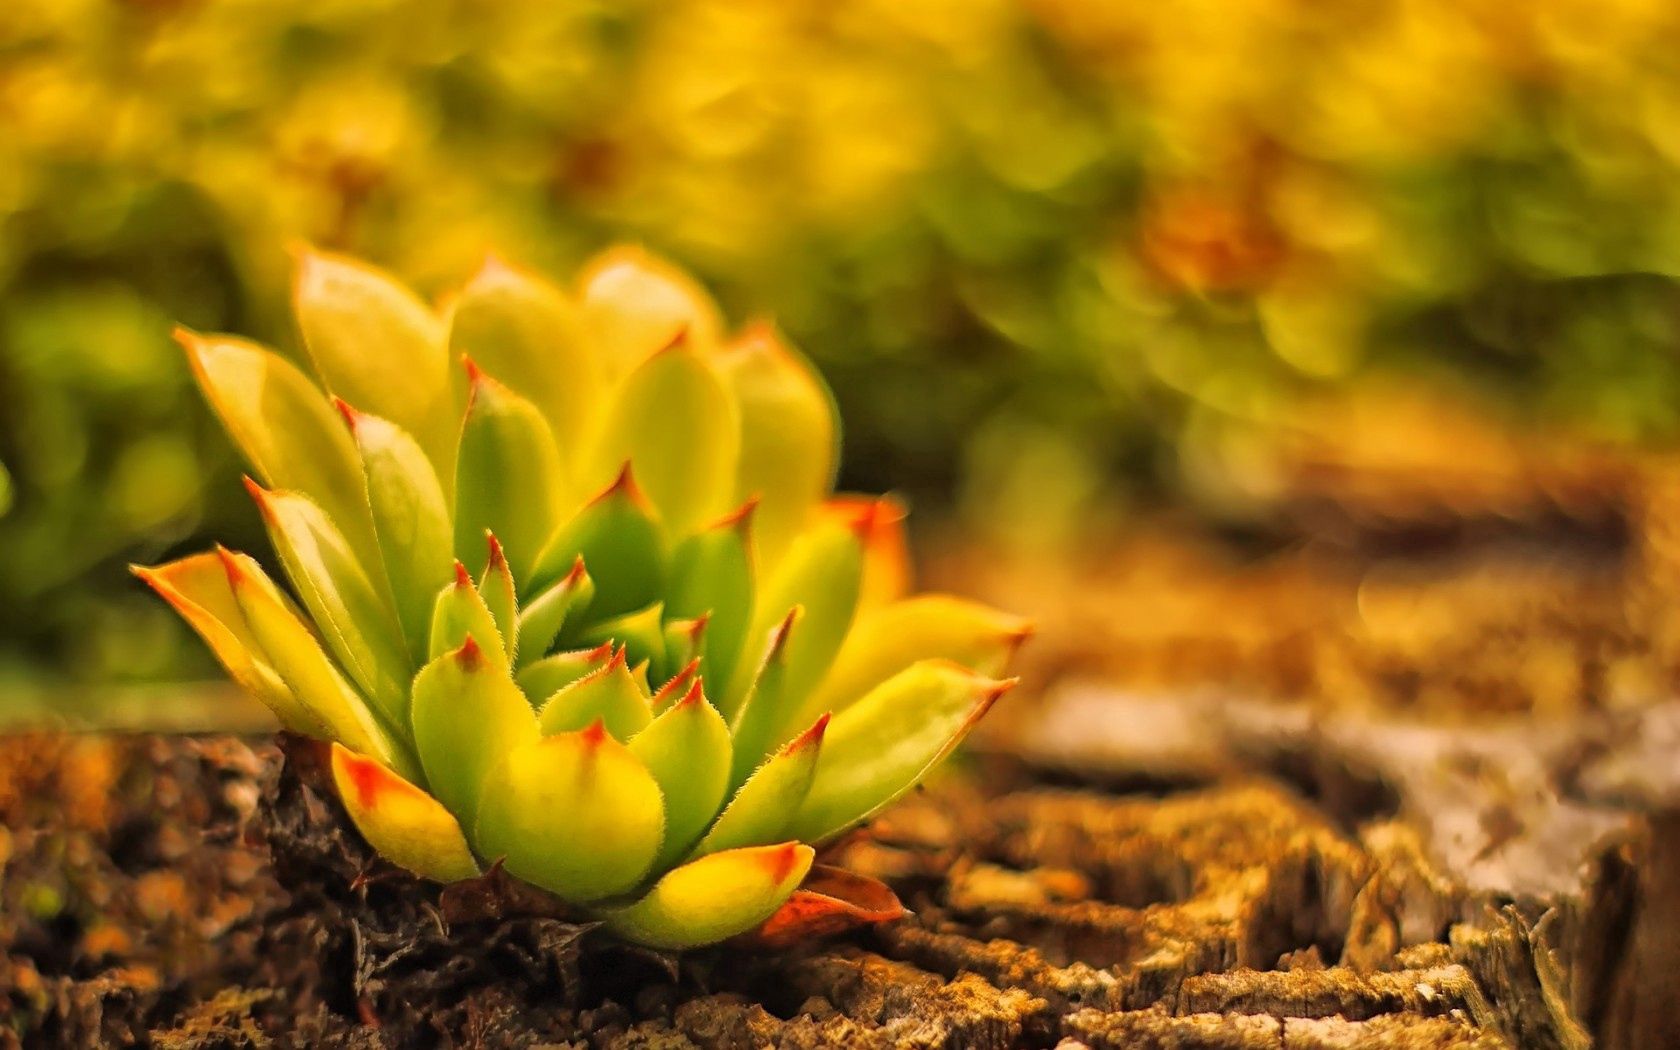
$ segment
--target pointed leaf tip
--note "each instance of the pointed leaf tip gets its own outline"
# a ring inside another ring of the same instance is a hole
[[[740,507],[714,522],[711,527],[715,529],[738,529],[744,534],[750,532],[752,520],[761,502],[761,496],[754,494],[746,499]]]
[[[680,693],[686,694],[698,673],[701,661],[698,657],[689,661],[682,669],[659,688],[652,696],[650,706],[656,711],[662,711],[667,704],[671,703],[672,697]],[[684,694],[678,702],[686,701],[688,697]]]
[[[472,635],[468,633],[463,643],[455,653],[457,661],[463,670],[470,673],[477,670],[482,666],[484,659],[482,648]]]
[[[754,858],[764,869],[772,883],[780,883],[789,877],[802,860],[806,860],[814,854],[810,847],[796,841],[790,841],[779,846],[756,852]]]
[[[598,715],[590,724],[580,731],[580,738],[583,744],[592,749],[600,746],[609,737],[604,717]]]
[[[242,484],[265,519],[273,517],[273,509],[269,498],[270,492],[249,475],[242,475]]]
[[[832,712],[824,712],[809,728],[788,742],[782,749],[783,755],[792,755],[806,749],[820,745],[832,717]]]
[[[682,322],[667,341],[655,354],[660,354],[687,348],[690,341],[690,325],[686,322]]]
[[[683,709],[692,708],[704,701],[703,681],[696,676],[691,683],[682,698],[677,701],[673,709]]]
[[[486,529],[486,535],[489,552],[488,563],[490,570],[507,569],[507,563],[503,547],[492,531]]]
[[[334,395],[331,400],[333,405],[345,422],[346,426],[354,433],[361,418],[361,414],[342,398]]]
[[[454,563],[454,585],[458,588],[470,588],[474,586],[469,572],[461,561],[457,560]]]

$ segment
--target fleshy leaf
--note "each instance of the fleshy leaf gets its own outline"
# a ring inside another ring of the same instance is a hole
[[[328,657],[295,608],[255,562],[247,556],[218,548],[231,592],[260,651],[299,702],[333,739],[356,751],[376,758],[407,776],[415,769],[411,758]]]
[[[307,493],[337,522],[367,564],[378,564],[377,548],[356,448],[319,389],[295,365],[276,354],[247,341],[226,337],[205,337],[178,327],[174,337],[184,347],[200,388],[258,477],[269,486]]]
[[[585,903],[628,891],[645,876],[662,841],[664,820],[661,790],[643,765],[598,722],[582,731],[545,736],[510,750],[490,774],[472,836],[482,856],[505,859],[506,871],[573,902]]]
[[[535,566],[537,555],[557,524],[563,489],[561,465],[555,441],[542,414],[528,401],[482,371],[468,359],[469,398],[456,467],[455,550],[462,561],[479,558],[486,531],[493,532],[501,542],[515,575],[522,578]]]
[[[856,607],[863,565],[863,528],[857,523],[826,516],[797,538],[760,595],[751,637],[763,638],[795,605],[803,608],[800,624],[788,643],[785,693],[790,697],[805,697],[815,688],[830,665],[850,627]],[[754,667],[743,665],[737,668],[730,692],[731,697],[744,696]],[[776,746],[799,727],[791,721],[782,725],[784,735],[770,742]]]
[[[923,594],[863,613],[848,636],[827,677],[802,710],[806,712],[826,710],[838,712],[888,678],[921,659],[940,658],[956,662],[984,675],[997,676],[1006,669],[1011,657],[1032,631],[1027,621],[966,599],[942,594]]]
[[[501,545],[492,533],[487,538],[490,556],[478,584],[478,590],[492,616],[502,640],[503,648],[508,664],[514,665],[519,644],[519,621],[515,582]]]
[[[410,651],[417,656],[425,652],[436,594],[450,579],[453,560],[453,537],[448,500],[433,465],[413,437],[388,420],[358,412],[341,400],[335,403],[348,424],[359,455],[383,567]]]
[[[536,662],[545,656],[566,623],[592,603],[595,593],[594,579],[588,574],[584,560],[580,557],[575,560],[571,573],[530,598],[519,610],[517,622],[521,646],[518,663],[522,665]]]
[[[542,704],[538,722],[543,735],[581,730],[599,719],[616,740],[627,741],[647,727],[652,719],[648,695],[628,670],[624,649],[620,648],[612,656],[605,667],[564,687]]]
[[[517,676],[518,685],[528,698],[536,698],[538,702],[545,700],[572,683],[602,669],[611,658],[615,648],[611,642],[592,649],[561,652],[548,656],[521,669]]]
[[[212,551],[153,567],[131,566],[132,571],[180,614],[204,641],[232,679],[271,710],[285,728],[314,737],[323,736],[324,730],[307,708],[302,705],[263,656],[234,597],[222,559]]]
[[[626,650],[632,666],[644,664],[662,671],[668,663],[665,649],[662,605],[656,602],[646,608],[595,624],[585,630],[578,640],[585,645],[593,645],[615,640]]]
[[[874,878],[828,865],[814,864],[803,882],[775,914],[742,941],[758,948],[784,949],[816,938],[837,934],[862,926],[897,920],[908,913],[891,889]]]
[[[725,686],[730,682],[743,651],[753,615],[754,581],[751,528],[755,507],[751,501],[730,516],[681,542],[672,556],[666,603],[666,614],[679,619],[709,615],[703,646],[704,673],[709,680]]]
[[[564,462],[574,462],[594,411],[601,380],[599,363],[584,331],[578,308],[562,291],[534,275],[491,256],[452,304],[450,334],[452,352],[471,358],[537,407],[548,421]]]
[[[626,462],[633,464],[637,479],[672,537],[681,537],[723,512],[732,499],[740,439],[738,410],[712,365],[699,355],[687,339],[680,338],[633,370],[610,404],[583,479],[586,486],[604,483]]]
[[[912,584],[911,564],[905,525],[908,510],[897,497],[889,494],[878,497],[858,496],[836,497],[824,505],[823,512],[851,524],[858,532],[864,547],[864,565],[859,594],[858,609],[866,611],[898,600],[907,594]]]
[[[670,610],[666,610],[663,645],[666,665],[670,667],[685,665],[699,658],[702,654],[708,629],[709,617],[705,615],[692,619],[668,619]]]
[[[695,851],[699,855],[740,847],[762,845],[780,840],[809,790],[830,716],[824,714],[807,730],[795,738],[751,773],[741,785]]]
[[[355,754],[335,742],[331,749],[331,769],[341,799],[354,825],[382,857],[422,877],[446,883],[473,877],[481,873],[455,817],[438,801],[376,760]]]
[[[391,607],[368,578],[341,534],[318,506],[300,494],[280,491],[268,492],[247,477],[246,486],[258,507],[287,575],[330,649],[364,694],[372,700],[391,726],[406,725],[410,659]]]
[[[384,272],[355,260],[306,248],[299,251],[295,293],[296,316],[311,359],[330,392],[400,426],[419,441],[442,473],[448,470],[454,451],[454,402],[450,387],[445,336],[441,323],[415,295]]]
[[[692,660],[670,678],[653,693],[650,705],[656,715],[664,712],[668,707],[684,697],[699,676],[700,660]]]
[[[684,695],[629,741],[629,750],[642,761],[664,793],[666,818],[665,839],[655,862],[655,869],[664,868],[686,854],[716,815],[725,798],[731,761],[729,729],[717,711],[704,697],[701,683],[696,679]]]
[[[507,668],[506,649],[493,614],[464,566],[456,561],[454,580],[437,595],[434,609],[428,647],[428,657],[434,661],[443,655],[460,647],[469,638],[480,639],[488,649],[484,658],[503,668]]]
[[[487,659],[485,649],[470,636],[459,649],[442,655],[427,665],[416,677],[413,690],[413,738],[431,792],[469,828],[481,804],[486,776],[509,752],[538,738],[536,719],[528,701],[508,676],[506,669]]]
[[[709,945],[753,929],[770,918],[797,887],[811,867],[814,853],[810,847],[794,841],[775,845],[713,853],[668,872],[643,898],[624,908],[605,910],[607,927],[624,939],[657,948],[680,950]]]
[[[1014,682],[993,680],[949,661],[931,660],[917,663],[883,683],[832,720],[810,789],[790,826],[789,835],[814,844],[822,842],[864,820],[914,786],[926,773],[955,747],[977,721]]]
[[[734,745],[734,759],[731,780],[731,787],[740,786],[765,757],[781,742],[784,726],[792,724],[793,709],[803,698],[787,691],[788,675],[788,654],[793,633],[798,629],[803,610],[796,606],[772,631],[752,684],[738,711],[725,714],[730,720]]]
[[[750,326],[714,359],[740,408],[742,439],[736,486],[736,499],[754,498],[760,502],[755,526],[759,552],[765,566],[774,565],[792,540],[806,526],[833,483],[839,455],[839,422],[832,395],[814,368],[767,323]]]
[[[595,582],[595,596],[587,608],[591,619],[609,618],[642,608],[661,597],[666,561],[663,533],[653,511],[636,484],[629,464],[624,465],[614,483],[569,519],[546,546],[533,576],[539,589],[573,569],[581,557]],[[565,631],[564,637],[576,637],[576,631]]]
[[[619,246],[602,253],[587,264],[580,278],[582,313],[599,350],[606,378],[611,381],[628,373],[684,332],[705,349],[717,344],[722,326],[717,310],[709,295],[679,269],[637,246]]]

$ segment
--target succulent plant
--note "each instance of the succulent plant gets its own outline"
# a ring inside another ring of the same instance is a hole
[[[839,434],[832,401],[816,372],[765,323],[726,338],[716,306],[681,273],[636,248],[608,251],[585,269],[575,295],[494,259],[435,312],[382,272],[346,258],[300,250],[294,308],[321,389],[283,356],[238,338],[178,333],[202,390],[255,471],[248,482],[296,601],[249,556],[222,549],[135,571],[181,613],[238,683],[265,703],[287,729],[331,742],[332,775],[349,818],[380,855],[418,875],[445,882],[475,877],[494,864],[598,918],[627,940],[671,950],[707,944],[758,928],[782,911],[783,936],[849,907],[846,874],[812,869],[815,851],[915,786],[1012,683],[995,679],[1028,631],[1022,621],[952,595],[909,595],[901,510],[890,498],[832,497]]]

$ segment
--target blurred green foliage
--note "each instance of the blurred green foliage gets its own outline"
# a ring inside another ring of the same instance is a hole
[[[0,9],[0,502],[0,667],[47,665],[81,679],[152,678],[192,667],[198,655],[121,571],[210,532],[236,539],[256,529],[228,476],[239,467],[193,395],[167,330],[174,321],[250,334],[287,348],[285,244],[297,237],[371,257],[434,293],[472,272],[486,248],[558,274],[607,241],[637,237],[702,274],[733,310],[771,313],[830,375],[848,425],[846,481],[865,489],[892,487],[1006,537],[1056,543],[1164,490],[1219,498],[1250,434],[1285,424],[1296,397],[1396,370],[1471,389],[1511,413],[1624,441],[1670,438],[1680,420],[1680,9],[1665,0],[1194,0],[1164,6],[1057,0],[693,0],[568,3],[461,0],[9,0]]]

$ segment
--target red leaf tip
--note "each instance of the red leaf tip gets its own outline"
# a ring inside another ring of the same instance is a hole
[[[661,354],[683,349],[688,346],[690,333],[690,325],[685,321],[677,329],[667,342],[656,353]]]
[[[699,677],[695,677],[685,693],[674,705],[674,709],[690,709],[695,708],[704,701],[703,682]]]
[[[773,659],[784,649],[793,626],[803,615],[804,609],[803,605],[795,605],[789,611],[784,618],[771,632],[769,640],[768,658]]]
[[[580,731],[580,739],[586,747],[592,749],[601,745],[608,736],[603,717],[598,716],[590,725]]]
[[[580,553],[575,559],[571,569],[561,583],[574,588],[583,578],[587,572],[584,560]]]
[[[738,529],[745,535],[750,529],[752,520],[761,501],[759,495],[755,494],[750,497],[738,508],[716,521],[710,528],[729,528]]]
[[[351,431],[355,432],[361,414],[339,396],[333,396],[332,403]]]
[[[650,510],[651,505],[635,480],[631,462],[626,460],[612,483],[591,501],[591,505],[597,504],[616,498],[625,498],[644,511]]]
[[[816,747],[822,740],[832,717],[832,712],[825,712],[806,730],[785,745],[783,749],[784,754],[791,755],[808,748]]]
[[[230,587],[236,590],[241,586],[249,582],[249,577],[244,567],[239,561],[235,553],[224,546],[218,544],[215,549],[222,562]]]
[[[585,653],[585,660],[591,664],[609,660],[614,651],[614,643],[609,641]]]
[[[461,561],[456,560],[454,564],[455,576],[454,585],[459,588],[469,588],[473,587],[473,583],[470,573]]]
[[[656,691],[651,699],[651,703],[655,710],[659,710],[675,694],[686,689],[697,674],[701,663],[700,658],[695,658]]]
[[[484,657],[480,645],[472,635],[468,634],[460,648],[456,652],[456,658],[462,670],[469,672],[475,671],[483,665]]]
[[[489,550],[488,571],[507,570],[508,566],[502,545],[493,532],[487,529],[485,533]]]
[[[627,664],[627,647],[621,645],[611,651],[611,655],[605,670],[609,672],[615,669],[625,668]]]
[[[757,857],[774,884],[779,884],[786,880],[798,865],[802,851],[807,851],[811,848],[796,841],[791,841],[778,846],[765,848],[757,853]]]

